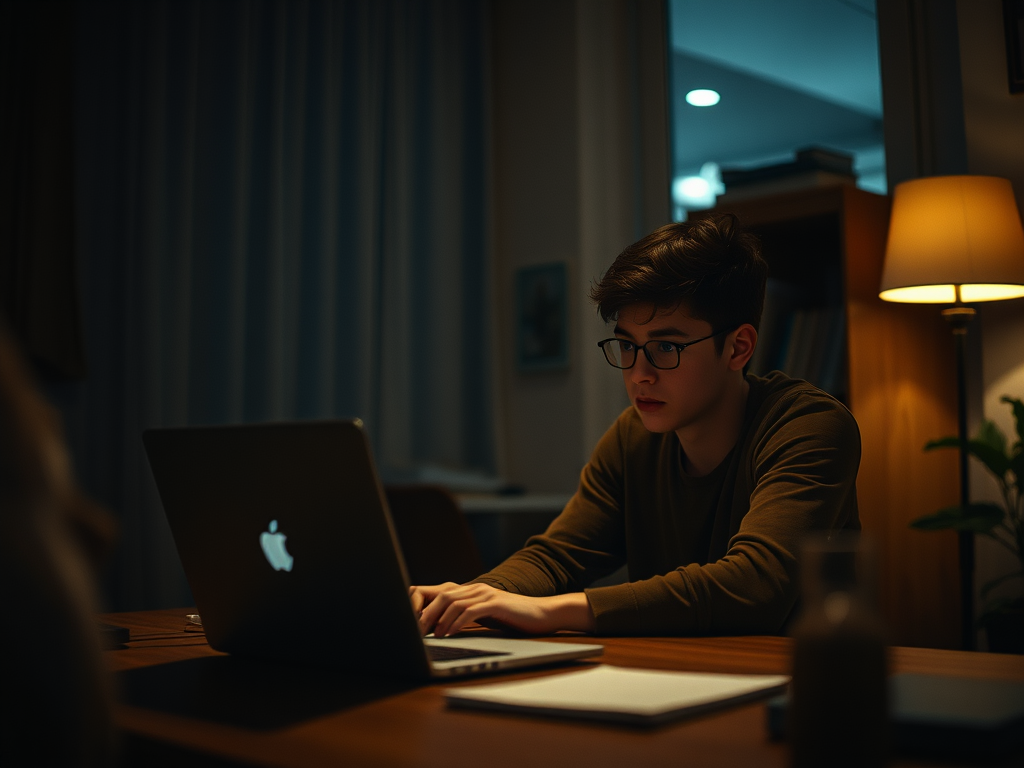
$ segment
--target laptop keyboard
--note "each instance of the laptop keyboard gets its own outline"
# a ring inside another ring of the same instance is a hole
[[[430,660],[435,661],[448,661],[487,656],[498,656],[509,655],[509,652],[502,652],[484,651],[462,647],[458,647],[445,645],[427,645],[426,647]]]

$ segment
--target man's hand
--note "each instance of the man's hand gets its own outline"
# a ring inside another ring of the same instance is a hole
[[[597,626],[585,593],[581,592],[545,597],[530,597],[508,592],[483,584],[471,584],[461,585],[449,582],[440,585],[411,587],[410,594],[413,609],[419,613],[420,630],[425,634],[433,631],[436,638],[452,635],[471,623],[498,624],[529,634],[549,634],[561,629],[568,630],[593,631]]]

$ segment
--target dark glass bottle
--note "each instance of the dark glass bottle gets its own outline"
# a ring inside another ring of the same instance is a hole
[[[801,559],[802,611],[792,631],[794,642],[791,695],[787,726],[793,768],[863,768],[887,765],[888,752],[887,649],[884,628],[876,607],[873,551],[857,534],[841,532],[806,540]]]

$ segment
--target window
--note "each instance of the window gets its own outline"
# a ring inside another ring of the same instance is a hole
[[[669,80],[671,91],[674,219],[685,220],[688,211],[711,208],[722,193],[732,196],[827,181],[835,176],[844,176],[861,188],[880,193],[886,192],[881,90],[874,0],[669,0],[670,44]],[[697,90],[717,92],[718,100],[708,94],[687,95]]]

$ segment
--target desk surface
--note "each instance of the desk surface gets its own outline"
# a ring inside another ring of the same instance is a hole
[[[358,703],[316,706],[314,689],[326,687],[319,672],[313,685],[283,693],[308,711],[297,721],[248,727],[163,707],[121,704],[116,717],[132,743],[177,750],[171,762],[180,763],[191,753],[223,758],[230,763],[290,766],[350,765],[385,766],[500,766],[553,765],[622,766],[627,765],[786,766],[786,746],[768,740],[763,703],[752,704],[649,731],[576,722],[446,709],[441,691],[449,683],[402,690],[371,692]],[[680,670],[749,673],[789,673],[790,641],[779,637],[728,637],[724,638],[600,638],[606,649],[601,661],[613,665]],[[208,663],[199,660],[223,656],[210,648],[201,633],[184,632],[186,609],[103,615],[100,620],[130,628],[133,637],[125,648],[105,652],[111,669],[132,676]],[[915,648],[891,648],[892,672],[918,672],[1024,681],[1024,657]],[[257,684],[244,694],[252,711],[288,707],[288,702],[274,701],[270,682],[264,690]],[[505,679],[552,673],[545,671],[501,676]],[[904,761],[894,765],[925,766],[931,763]],[[201,691],[195,690],[196,704],[203,704]],[[174,667],[155,667],[177,661]]]

